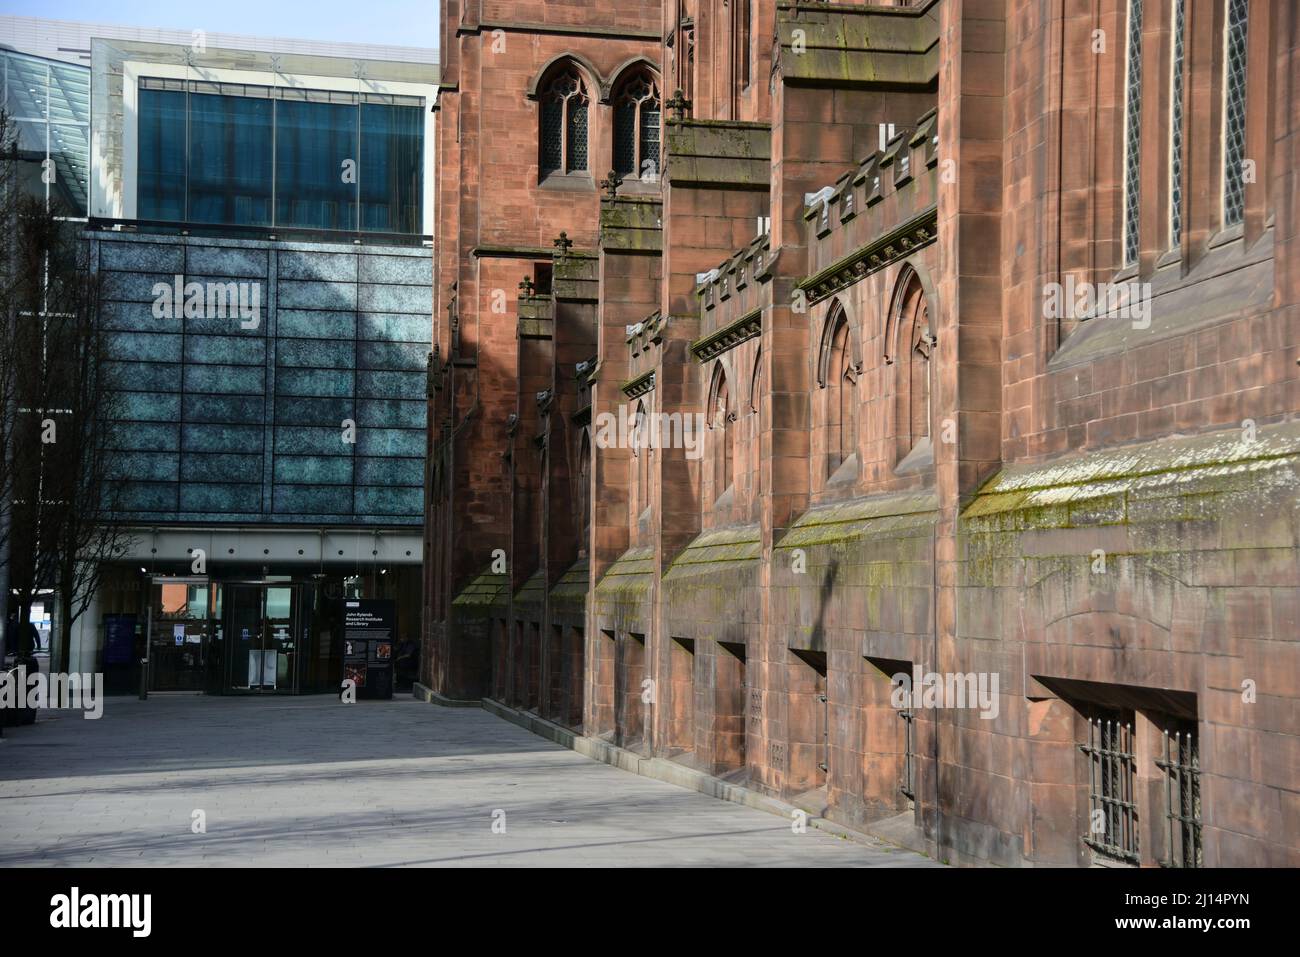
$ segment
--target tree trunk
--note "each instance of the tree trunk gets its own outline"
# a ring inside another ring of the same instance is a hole
[[[58,589],[58,596],[51,636],[50,663],[50,673],[66,673],[69,669],[71,630],[72,623],[71,618],[74,597],[70,589],[65,586]]]

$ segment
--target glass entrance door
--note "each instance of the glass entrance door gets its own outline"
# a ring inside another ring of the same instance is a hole
[[[151,691],[202,691],[207,666],[208,642],[208,602],[209,586],[206,579],[170,579],[158,578],[151,582],[151,601],[148,620],[149,687]]]
[[[265,588],[264,635],[264,677],[263,690],[296,691],[297,660],[295,635],[298,608],[297,587],[290,585],[278,585]]]
[[[224,641],[227,649],[229,672],[229,686],[233,691],[254,692],[297,691],[297,649],[295,640],[298,609],[297,587],[292,585],[228,584],[223,587]]]

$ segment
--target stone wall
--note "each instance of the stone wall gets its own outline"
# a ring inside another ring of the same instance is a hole
[[[1297,66],[1295,13],[1285,4],[1251,3],[1244,139],[1258,177],[1246,184],[1241,223],[1222,221],[1222,19],[1188,2],[1183,234],[1169,235],[1169,2],[1146,0],[1139,155],[1136,262],[1123,264],[1125,4],[927,1],[903,6],[777,2],[752,4],[765,36],[749,66],[765,69],[761,93],[737,71],[734,23],[718,3],[663,3],[661,64],[684,94],[665,106],[663,181],[609,185],[589,219],[567,229],[583,264],[595,257],[594,355],[569,391],[567,362],[553,359],[554,402],[568,393],[589,428],[621,408],[700,417],[703,453],[592,442],[587,491],[567,509],[554,493],[573,473],[536,479],[548,519],[581,531],[578,542],[528,541],[508,618],[575,627],[578,591],[586,590],[582,732],[752,788],[852,826],[880,830],[952,863],[1015,866],[1288,866],[1300,862],[1300,791],[1293,716],[1300,689],[1297,477],[1300,399],[1295,108],[1286,82]],[[494,696],[529,706],[501,677],[540,659],[538,712],[557,711],[574,653],[543,628],[535,648],[505,649],[494,662]],[[1133,286],[1149,310],[1135,322],[1122,303],[1086,316],[1053,314],[1047,297],[1067,281]],[[534,581],[549,554],[567,559]]]

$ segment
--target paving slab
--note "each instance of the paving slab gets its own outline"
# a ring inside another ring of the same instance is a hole
[[[7,729],[0,743],[0,866],[735,866],[858,867],[937,866],[926,857],[881,843],[878,847],[851,842],[812,828],[798,834],[780,817],[598,763],[478,709],[440,708],[408,697],[343,704],[335,696],[232,698],[157,694],[148,700],[109,698],[99,720],[84,720],[78,712],[43,711],[36,725]]]

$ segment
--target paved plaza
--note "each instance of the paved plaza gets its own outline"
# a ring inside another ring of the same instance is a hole
[[[36,726],[9,728],[0,742],[0,866],[233,865],[272,866],[932,866],[932,862],[907,850],[849,842],[813,828],[797,835],[782,818],[599,764],[478,709],[444,709],[406,697],[344,705],[331,696],[219,698],[191,695],[155,695],[145,703],[132,698],[107,698],[102,719],[85,721],[78,712],[43,712]],[[193,833],[200,818],[207,832]]]

